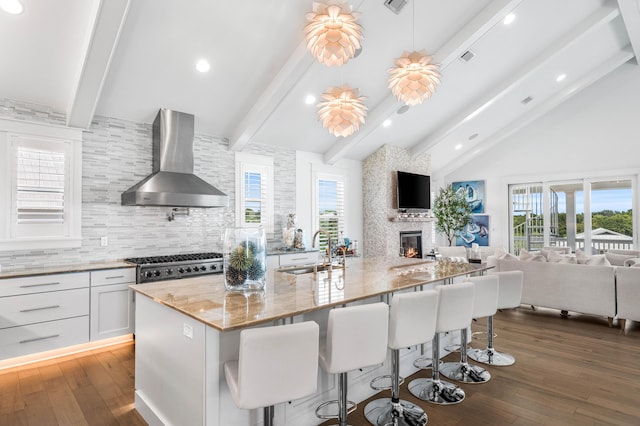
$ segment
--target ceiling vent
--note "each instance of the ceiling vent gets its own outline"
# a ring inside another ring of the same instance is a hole
[[[528,96],[522,100],[521,101],[522,104],[525,105],[532,101],[534,99],[530,96]]]
[[[396,14],[399,14],[406,4],[408,0],[384,0],[384,5],[389,9]]]
[[[468,62],[472,60],[475,56],[475,54],[469,50],[468,50],[460,56],[460,59],[465,62]]]

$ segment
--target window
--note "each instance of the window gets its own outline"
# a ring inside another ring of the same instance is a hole
[[[16,123],[0,120],[0,147],[4,160],[0,165],[0,175],[4,177],[4,183],[0,187],[0,250],[80,247],[81,240],[81,131],[26,123]]]
[[[314,213],[315,216],[314,221],[318,229],[324,229],[330,234],[334,246],[338,243],[339,239],[343,236],[345,220],[344,215],[344,180],[343,176],[330,174],[316,173],[314,181],[315,193],[314,200],[315,204]],[[319,246],[321,250],[326,248],[327,244],[327,235],[321,233],[319,236]]]
[[[254,227],[263,226],[266,232],[273,232],[274,203],[273,198],[273,158],[245,153],[236,153],[236,220],[237,226],[246,227]]]

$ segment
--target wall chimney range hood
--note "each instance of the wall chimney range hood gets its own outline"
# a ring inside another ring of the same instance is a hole
[[[160,109],[154,121],[152,129],[153,151],[153,173],[134,186],[125,191],[121,196],[121,205],[180,207],[228,207],[228,196],[202,179],[193,174],[194,164],[193,146],[194,126],[194,115],[166,109]]]

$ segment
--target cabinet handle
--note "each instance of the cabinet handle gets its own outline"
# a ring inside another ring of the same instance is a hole
[[[21,344],[48,339],[57,337],[61,336],[59,334],[55,334],[53,335],[52,335],[40,337],[29,339],[23,340],[19,342]]]
[[[307,257],[300,257],[296,258],[291,258],[291,260],[306,260],[309,258]]]
[[[44,286],[57,285],[61,284],[59,283],[61,282],[52,282],[50,283],[33,284],[25,285],[20,286],[20,288],[27,288]]]
[[[24,313],[28,312],[44,310],[49,309],[59,308],[61,306],[59,305],[50,305],[52,306],[47,306],[43,307],[26,309],[20,310],[20,312]]]
[[[111,279],[124,278],[124,275],[120,275],[118,276],[113,276],[105,277],[105,279]]]

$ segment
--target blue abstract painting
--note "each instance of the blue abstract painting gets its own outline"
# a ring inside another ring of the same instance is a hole
[[[472,213],[484,213],[485,194],[484,185],[484,180],[477,181],[470,181],[452,182],[453,190],[463,196],[469,203],[472,209]]]
[[[482,215],[472,215],[472,222],[466,226],[461,232],[456,235],[456,246],[462,246],[471,247],[473,243],[477,244],[480,246],[489,246],[489,215],[480,214]]]

